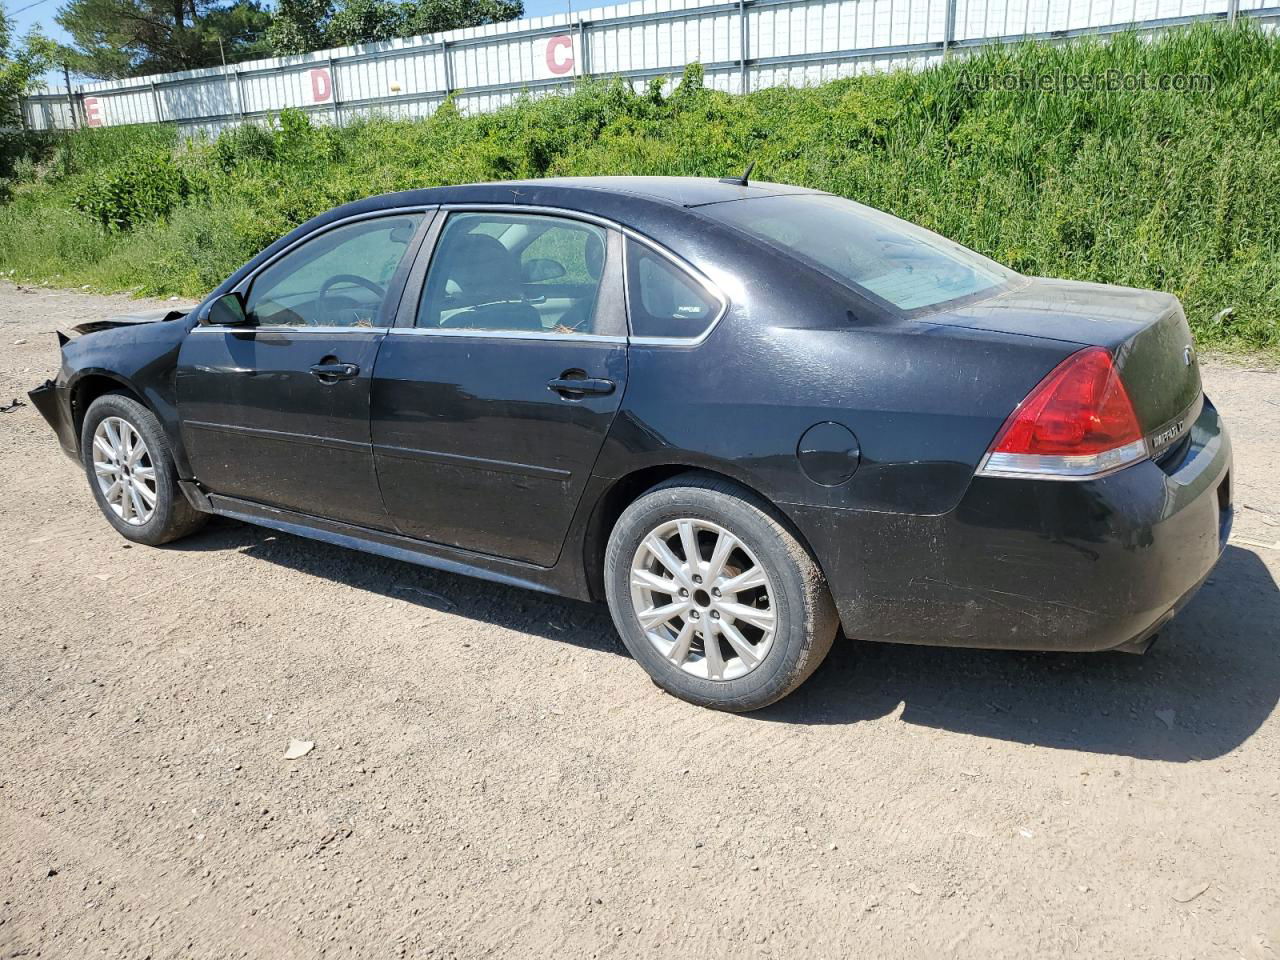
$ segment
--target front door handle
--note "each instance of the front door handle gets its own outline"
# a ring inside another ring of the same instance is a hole
[[[342,380],[354,379],[360,372],[359,366],[351,363],[333,362],[323,362],[310,367],[311,374],[323,382],[332,383]]]
[[[609,395],[615,390],[616,385],[614,381],[602,378],[575,378],[562,376],[548,381],[548,388],[568,398],[572,399],[587,395]]]

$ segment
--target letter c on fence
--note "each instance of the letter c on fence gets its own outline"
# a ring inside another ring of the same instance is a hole
[[[546,50],[546,61],[548,70],[555,75],[562,75],[571,71],[574,67],[573,44],[572,38],[566,34],[552,37],[548,40]]]
[[[95,97],[85,97],[83,100],[83,106],[86,124],[91,127],[98,127],[103,125],[103,120],[100,99]]]
[[[329,70],[321,68],[311,70],[310,74],[312,98],[313,103],[321,103],[329,101],[332,95],[332,85]]]

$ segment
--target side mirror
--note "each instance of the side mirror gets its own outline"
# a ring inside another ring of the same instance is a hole
[[[523,264],[522,272],[524,282],[528,283],[552,280],[565,276],[567,272],[562,264],[554,260],[548,259],[531,259]]]
[[[201,317],[200,322],[206,325],[223,325],[234,326],[248,323],[243,297],[238,293],[233,292],[223,295],[213,302]]]

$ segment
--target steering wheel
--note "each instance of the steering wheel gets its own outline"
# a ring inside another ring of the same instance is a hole
[[[322,284],[319,290],[317,299],[322,311],[321,316],[329,315],[331,311],[329,307],[331,288],[341,283],[350,283],[364,288],[375,294],[380,304],[386,293],[385,288],[366,278],[351,274],[337,274],[326,279]],[[350,305],[349,309],[355,310],[358,306],[357,302],[348,297],[332,297],[333,302],[344,301]],[[348,309],[346,306],[340,309]]]
[[[373,293],[381,299],[385,296],[386,292],[385,288],[366,278],[350,274],[338,274],[325,279],[319,291],[319,299],[325,299],[331,288],[339,283],[351,283],[363,287]]]

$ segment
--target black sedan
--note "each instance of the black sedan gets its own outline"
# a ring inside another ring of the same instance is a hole
[[[452,572],[607,603],[627,648],[663,689],[692,702],[737,712],[762,707],[793,691],[822,661],[838,632],[868,640],[1046,650],[1142,650],[1207,577],[1224,547],[1231,520],[1231,446],[1217,411],[1203,394],[1192,337],[1178,299],[1160,292],[1023,277],[933,233],[831,194],[774,184],[675,178],[588,178],[432,188],[370,198],[326,212],[269,246],[191,312],[104,322],[64,342],[59,376],[30,393],[67,452],[81,461],[105,518],[127,539],[156,546],[193,532],[213,513]]]

